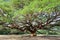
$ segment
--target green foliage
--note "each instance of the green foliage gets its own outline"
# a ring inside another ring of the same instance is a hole
[[[27,13],[41,12],[42,11],[50,12],[52,11],[55,10],[55,7],[59,6],[60,3],[60,0],[0,0],[0,7],[3,10],[4,13],[6,13],[6,15],[11,16],[12,15],[12,17],[10,17],[11,18],[13,17],[14,19],[17,16],[22,14],[27,14]],[[9,17],[8,18],[9,18]]]

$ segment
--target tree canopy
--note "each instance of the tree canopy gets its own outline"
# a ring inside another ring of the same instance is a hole
[[[20,21],[22,19],[23,19],[25,18],[21,15],[32,14],[36,13],[37,14],[42,12],[45,13],[49,14],[53,12],[57,12],[55,11],[60,12],[60,0],[0,0],[0,21],[1,21],[5,22],[10,23],[17,20]],[[46,20],[45,16],[43,19],[40,14],[41,19],[44,21]],[[32,17],[31,16],[31,18],[32,18]]]

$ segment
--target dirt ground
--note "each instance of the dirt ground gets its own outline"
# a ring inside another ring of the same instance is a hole
[[[26,36],[14,35],[0,35],[0,40],[60,40],[60,36],[36,36],[34,37]]]

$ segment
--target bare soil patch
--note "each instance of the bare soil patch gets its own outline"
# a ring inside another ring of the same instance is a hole
[[[0,40],[60,40],[60,36],[37,36],[33,37],[27,36],[15,35],[0,35]]]

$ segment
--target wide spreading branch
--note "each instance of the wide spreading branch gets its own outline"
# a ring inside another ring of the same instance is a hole
[[[2,25],[5,27],[7,27],[17,29],[22,31],[23,32],[29,31],[30,32],[33,34],[36,33],[37,30],[42,29],[49,29],[44,26],[50,26],[51,26],[51,27],[48,28],[50,28],[53,26],[50,25],[56,25],[54,24],[56,23],[52,24],[52,22],[60,21],[60,13],[58,12],[54,12],[56,13],[48,14],[50,15],[46,14],[48,15],[46,19],[47,19],[45,23],[43,23],[45,22],[40,19],[37,17],[41,15],[40,13],[30,14],[25,15],[23,20],[18,23],[15,21],[11,23],[4,23],[2,24],[0,23]],[[42,16],[43,16],[44,15],[42,15]],[[46,16],[46,15],[45,14],[45,16]],[[58,18],[58,19],[57,20],[57,18]],[[60,25],[60,24],[59,23],[59,25]]]

